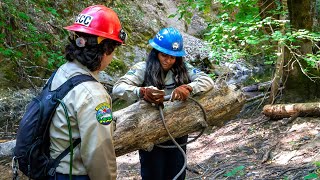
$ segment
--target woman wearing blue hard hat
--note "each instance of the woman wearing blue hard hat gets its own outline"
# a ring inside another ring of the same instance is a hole
[[[129,101],[133,102],[139,100],[143,100],[155,105],[162,105],[165,95],[171,95],[170,101],[185,101],[191,95],[208,91],[213,88],[213,80],[204,73],[193,67],[189,64],[183,61],[183,58],[186,54],[183,45],[183,38],[179,31],[175,28],[169,27],[160,30],[153,39],[149,40],[149,43],[153,48],[149,54],[146,62],[140,62],[136,64],[123,76],[116,82],[113,88],[113,94]],[[150,152],[143,150],[139,150],[141,169],[141,175],[143,180],[162,180],[173,179],[179,172],[180,176],[176,179],[185,179],[186,171],[180,172],[185,162],[182,152],[177,148],[164,148],[156,146]],[[177,143],[183,144],[187,143],[188,135],[175,139]],[[173,142],[170,140],[161,144],[165,146],[173,146]],[[182,148],[185,153],[186,151],[185,144]]]

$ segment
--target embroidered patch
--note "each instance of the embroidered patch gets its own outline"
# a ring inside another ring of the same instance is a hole
[[[111,123],[112,121],[112,112],[110,108],[110,105],[107,103],[105,102],[100,104],[94,109],[97,111],[96,114],[96,118],[100,124],[107,125]]]
[[[127,75],[134,75],[136,71],[135,69],[130,69],[127,73]]]
[[[193,71],[194,74],[196,74],[200,72],[201,72],[201,70],[194,68]]]

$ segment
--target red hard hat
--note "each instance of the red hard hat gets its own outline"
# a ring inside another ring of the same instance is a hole
[[[98,36],[118,41],[118,42],[123,43],[125,39],[126,35],[124,31],[122,30],[120,21],[117,15],[113,10],[102,5],[97,5],[93,6],[90,6],[86,8],[77,16],[75,21],[73,25],[65,27],[64,28],[71,31],[81,32]]]

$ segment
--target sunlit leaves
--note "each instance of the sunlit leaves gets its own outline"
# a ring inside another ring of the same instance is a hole
[[[55,9],[51,7],[47,7],[47,10],[53,15],[57,17],[59,17],[59,14],[56,9]]]
[[[303,177],[304,180],[315,180],[319,178],[319,175],[316,173],[312,173],[308,174],[308,175]]]
[[[30,18],[28,15],[23,12],[18,12],[18,14],[17,14],[19,18],[23,19],[24,20],[29,20]]]
[[[206,7],[210,7],[214,4],[218,4],[215,18],[210,17],[206,19],[208,26],[204,36],[204,38],[211,47],[209,56],[213,60],[234,60],[234,58],[244,58],[259,54],[269,60],[266,60],[265,64],[272,64],[276,59],[275,51],[278,45],[282,45],[291,50],[292,53],[296,53],[299,47],[295,43],[304,40],[308,40],[314,45],[316,50],[320,52],[320,48],[315,45],[320,41],[320,34],[315,32],[310,32],[306,30],[294,30],[290,28],[290,22],[287,20],[280,20],[276,19],[271,15],[280,15],[287,16],[288,12],[281,9],[284,9],[280,1],[275,1],[275,8],[268,12],[270,16],[260,20],[260,12],[257,0],[223,0],[207,1],[203,0],[199,1],[195,0],[187,0],[179,8],[180,17],[186,19],[188,23],[192,17],[192,10],[200,11]],[[318,67],[319,56],[316,54],[301,55],[300,53],[299,58],[305,60],[310,67]]]

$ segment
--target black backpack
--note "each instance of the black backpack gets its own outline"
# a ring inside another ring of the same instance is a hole
[[[49,129],[52,119],[56,109],[61,102],[57,100],[62,100],[69,91],[80,83],[87,81],[96,81],[92,76],[86,75],[78,75],[71,78],[54,91],[50,91],[52,80],[55,74],[55,71],[43,88],[42,92],[29,103],[26,109],[26,111],[20,123],[16,139],[16,145],[13,154],[13,167],[18,167],[27,177],[34,179],[48,179],[49,176],[54,176],[56,167],[59,165],[60,160],[68,154],[73,149],[70,149],[71,145],[55,159],[51,159],[49,149],[50,144]],[[80,138],[73,142],[73,148],[81,142]],[[14,170],[14,176],[19,174]]]

